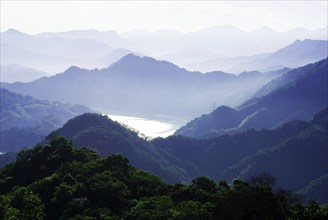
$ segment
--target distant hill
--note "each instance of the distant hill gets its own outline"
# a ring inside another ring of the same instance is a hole
[[[1,98],[0,102],[1,116],[1,144],[0,148],[2,152],[17,151],[24,147],[28,147],[32,146],[43,137],[53,130],[58,128],[64,124],[67,120],[85,112],[92,112],[92,110],[84,106],[68,104],[64,104],[57,102],[50,102],[46,100],[39,100],[29,96],[25,96],[11,92],[6,89],[1,88]]]
[[[150,172],[155,173],[170,182],[186,181],[188,177],[182,172],[180,168],[175,166],[167,161],[160,152],[155,149],[148,141],[140,137],[138,133],[110,119],[106,116],[102,116],[98,114],[85,113],[70,120],[61,128],[53,132],[46,137],[45,142],[57,137],[64,137],[67,139],[72,140],[75,146],[80,147],[84,146],[92,149],[96,151],[101,155],[105,157],[112,154],[121,154],[129,159],[131,163],[138,168],[146,170]]]
[[[316,40],[306,39],[304,40],[297,40],[293,43],[289,45],[278,50],[269,56],[265,58],[261,61],[262,65],[273,66],[281,66],[293,68],[305,65],[305,64],[315,62],[324,59],[328,56],[328,50],[327,52],[328,44],[328,40]]]
[[[134,54],[139,56],[143,56],[143,55],[137,52],[122,48],[118,48],[116,49],[115,49],[105,56],[100,59],[99,61],[102,65],[100,66],[106,66],[106,67],[118,61],[119,60],[123,57],[129,54]]]
[[[327,106],[328,95],[327,74],[328,76],[327,65],[328,60],[326,59],[313,64],[308,65],[291,71],[277,79],[267,84],[258,91],[253,98],[249,99],[237,108],[233,109],[229,107],[221,106],[211,113],[195,119],[176,131],[174,135],[181,135],[204,138],[226,133],[231,133],[250,128],[254,128],[258,129],[265,128],[273,128],[286,122],[297,119],[309,120],[314,113]]]
[[[277,32],[267,27],[262,28],[249,31],[245,31],[229,25],[216,25],[193,32],[183,33],[171,30],[159,30],[154,32],[150,32],[143,30],[133,30],[129,32],[121,34],[131,45],[124,47],[131,50],[138,51],[149,56],[152,56],[158,59],[164,59],[191,70],[204,72],[221,70],[229,73],[232,69],[223,68],[223,64],[229,65],[229,58],[234,57],[250,57],[253,61],[253,55],[257,54],[261,56],[278,50],[291,44],[297,39],[302,41],[306,39],[319,40],[327,40],[327,28],[311,30],[305,29],[294,29],[284,32]],[[248,71],[258,70],[254,68],[248,69],[238,68],[237,73],[247,70]],[[191,64],[204,63],[199,69],[195,66]],[[326,58],[323,57],[312,61],[313,62]],[[240,58],[238,63],[246,61]],[[232,64],[237,62],[236,59]],[[306,62],[301,65],[306,65]]]
[[[167,60],[187,69],[205,72],[218,71],[237,73],[244,71],[268,71],[273,69],[271,63],[264,62],[262,66],[254,66],[259,58],[264,58],[269,54],[291,44],[297,39],[302,41],[306,39],[319,40],[327,40],[327,33],[326,28],[312,30],[304,29],[295,29],[284,32],[277,32],[267,27],[250,31],[245,31],[229,25],[217,25],[193,32],[185,33],[167,29],[150,32],[140,29],[118,34],[115,30],[100,31],[96,30],[73,30],[64,32],[42,33],[30,35],[11,29],[1,33],[1,53],[6,55],[1,57],[1,64],[15,63],[44,71],[51,74],[61,72],[73,65],[85,68],[100,68],[107,67],[110,63],[104,62],[114,50],[121,49],[132,51],[159,59]],[[301,65],[305,65],[303,57],[296,57],[294,53],[289,56],[295,60],[302,60]],[[283,64],[274,62],[274,69]],[[314,62],[326,57],[322,57],[315,60],[308,60],[308,62]],[[296,67],[291,62],[286,66]],[[318,48],[319,52],[325,48]],[[299,53],[307,57],[309,55]]]
[[[110,114],[139,116],[147,118],[159,115],[165,115],[189,120],[198,115],[211,110],[214,102],[218,105],[224,104],[233,106],[240,104],[252,95],[258,89],[263,85],[273,79],[278,77],[288,71],[285,69],[271,73],[249,72],[245,72],[237,76],[219,71],[207,73],[193,72],[189,72],[186,70],[166,61],[159,61],[149,57],[141,57],[131,54],[125,56],[107,68],[90,70],[84,69],[77,67],[71,67],[64,72],[50,77],[42,78],[29,83],[14,83],[10,84],[2,83],[2,87],[7,88],[13,91],[33,96],[37,98],[63,102],[72,102],[85,105],[104,113]]]
[[[15,82],[29,82],[44,76],[47,76],[47,73],[34,69],[16,64],[11,64],[7,65],[1,65],[1,72],[0,81],[2,82],[6,82],[10,83]]]
[[[21,65],[41,70],[50,74],[54,74],[64,70],[73,65],[79,65],[83,67],[95,68],[99,66],[98,60],[113,50],[108,45],[91,39],[67,39],[56,36],[47,38],[42,38],[20,32],[14,29],[10,29],[7,31],[1,33],[1,55],[1,64],[4,65],[15,63]]]
[[[112,48],[115,48],[124,46],[125,42],[124,38],[121,37],[117,32],[113,31],[100,31],[92,29],[88,30],[75,30],[63,32],[45,32],[34,35],[34,37],[41,38],[58,38],[58,37],[71,40],[82,39],[86,39],[95,41],[103,43]]]
[[[252,62],[245,65],[241,64],[239,68],[246,70],[250,69],[250,68],[262,71],[269,70],[279,69],[283,67],[295,68],[327,58],[328,54],[328,40],[316,40],[306,39],[302,41],[301,40],[297,40],[291,44],[278,50],[270,55],[263,58],[260,58]]]
[[[261,54],[250,56],[241,57],[223,58],[212,59],[198,63],[192,64],[186,67],[195,70],[209,71],[214,70],[220,70],[234,73],[238,73],[244,71],[250,71],[254,70],[261,71],[271,71],[283,68],[283,67],[294,68],[298,67],[324,59],[328,56],[328,40],[317,40],[305,39],[303,40],[297,40],[290,44],[276,51],[271,53]]]

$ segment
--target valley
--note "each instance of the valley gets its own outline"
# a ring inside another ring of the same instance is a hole
[[[167,1],[77,1],[1,1],[0,62],[0,219],[53,220],[106,220],[217,220],[273,219],[277,220],[328,219],[328,44],[327,1]]]

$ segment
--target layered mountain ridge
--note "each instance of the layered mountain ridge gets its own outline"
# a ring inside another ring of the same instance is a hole
[[[29,95],[41,99],[47,99],[52,101],[69,102],[81,104],[88,106],[103,113],[112,114],[154,117],[157,115],[167,115],[185,119],[190,119],[197,115],[209,111],[214,101],[218,104],[227,103],[230,105],[235,105],[245,100],[257,90],[261,86],[273,79],[278,77],[287,71],[287,69],[269,73],[250,72],[241,74],[237,76],[219,71],[203,74],[199,72],[190,72],[173,64],[166,61],[159,61],[149,57],[141,57],[131,54],[129,54],[107,68],[90,70],[73,67],[69,68],[65,72],[49,77],[44,77],[29,83],[1,83],[3,87],[15,92]]]
[[[29,96],[25,96],[11,92],[1,87],[1,101],[0,105],[1,109],[1,137],[0,152],[17,151],[24,147],[28,147],[37,143],[37,141],[41,141],[43,137],[52,131],[62,126],[67,120],[85,112],[92,112],[94,111],[82,105],[64,104],[57,102],[50,102],[46,100],[39,100]]]
[[[249,99],[237,108],[233,109],[229,107],[219,107],[211,113],[195,119],[176,131],[175,135],[184,135],[193,137],[204,138],[226,133],[231,133],[250,128],[254,128],[258,129],[265,128],[272,128],[289,121],[296,119],[309,120],[315,112],[327,106],[328,95],[327,86],[327,59],[290,71],[279,78],[271,82],[263,87],[256,93],[256,97]]]
[[[226,58],[222,58],[212,59],[201,62],[188,65],[187,68],[194,70],[210,71],[219,69],[225,71],[235,73],[239,73],[242,71],[249,71],[253,70],[264,71],[271,71],[283,68],[284,67],[292,68],[296,68],[307,64],[312,63],[325,58],[328,56],[328,40],[321,40],[305,39],[303,40],[297,40],[273,52],[269,53],[258,54],[250,56],[245,56]]]

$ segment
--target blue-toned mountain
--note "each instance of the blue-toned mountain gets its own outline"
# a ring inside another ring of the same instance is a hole
[[[225,104],[228,105],[235,105],[240,104],[250,96],[260,87],[271,80],[286,72],[286,68],[278,72],[270,73],[250,72],[241,74],[238,76],[218,71],[204,74],[199,72],[190,72],[173,64],[166,61],[159,61],[149,57],[141,57],[131,54],[129,54],[107,68],[90,70],[73,67],[69,68],[63,73],[50,77],[44,77],[29,83],[15,83],[9,84],[3,83],[2,86],[16,92],[33,96],[40,99],[47,99],[53,101],[68,102],[82,104],[104,113],[110,114],[141,116],[147,118],[154,117],[158,115],[166,115],[179,118],[190,119],[209,110],[215,101],[217,105]]]
[[[92,110],[84,106],[68,104],[64,104],[57,102],[52,102],[45,100],[39,100],[30,96],[23,96],[23,95],[11,92],[6,89],[1,88],[1,98],[0,102],[1,116],[1,139],[0,152],[17,151],[24,147],[32,146],[50,132],[62,126],[67,120],[85,112],[92,112]]]
[[[309,120],[314,113],[327,106],[328,94],[327,76],[328,72],[327,66],[328,58],[315,63],[296,69],[290,71],[279,78],[269,83],[257,92],[254,97],[248,100],[238,107],[234,109],[227,107],[219,107],[211,113],[195,119],[176,131],[175,135],[181,135],[204,138],[214,136],[225,133],[232,133],[251,128],[261,129],[262,128],[274,128],[286,122],[297,119],[305,120]]]

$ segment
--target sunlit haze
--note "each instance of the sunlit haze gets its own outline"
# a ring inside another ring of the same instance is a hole
[[[176,129],[174,125],[166,122],[162,122],[158,121],[135,117],[119,116],[113,115],[109,115],[110,118],[114,120],[129,126],[137,130],[143,134],[150,137],[158,137],[158,136],[162,137],[166,137],[173,134]]]
[[[245,1],[146,1],[1,1],[1,32],[5,31],[10,28],[14,28],[26,33],[33,34],[44,32],[54,32],[81,29],[115,30],[121,33],[135,29],[144,29],[150,31],[155,31],[161,29],[171,29],[183,32],[193,32],[214,25],[224,25],[229,24],[244,30],[251,30],[261,28],[265,26],[273,29],[277,31],[284,31],[295,28],[304,28],[313,29],[327,27],[327,1],[253,1],[249,2]]]

